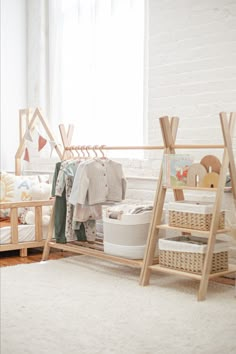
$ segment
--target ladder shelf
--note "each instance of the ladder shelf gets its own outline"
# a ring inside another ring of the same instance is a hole
[[[232,195],[236,200],[236,175],[235,162],[232,147],[231,134],[236,118],[236,113],[231,113],[228,123],[227,113],[220,113],[220,120],[224,141],[224,145],[211,146],[211,148],[223,149],[223,156],[219,176],[219,180],[217,188],[207,188],[183,186],[170,188],[162,185],[163,175],[163,168],[160,172],[158,187],[156,193],[151,224],[149,230],[148,239],[140,276],[140,285],[145,286],[149,284],[150,277],[152,272],[163,272],[177,275],[181,275],[199,280],[200,282],[197,298],[200,301],[205,299],[209,280],[215,277],[222,276],[236,272],[236,265],[229,265],[227,270],[211,273],[211,267],[215,242],[217,234],[229,232],[229,228],[218,229],[222,201],[224,192],[230,190],[225,187],[226,176],[228,169],[230,174],[232,187]],[[184,235],[198,234],[197,235],[208,239],[206,252],[203,267],[201,274],[196,274],[182,270],[178,270],[162,266],[159,264],[153,264],[153,260],[155,249],[158,239],[158,235],[159,229],[170,230],[179,230]],[[187,190],[215,192],[215,200],[213,206],[212,220],[209,231],[204,231],[186,228],[174,227],[161,223],[166,193],[169,188],[173,191],[175,201],[179,201],[184,200],[184,191]],[[172,118],[171,120],[167,117],[161,117],[160,122],[164,146],[164,154],[175,154],[175,149],[178,148],[184,149],[189,148],[202,148],[202,146],[175,145],[176,133],[177,132],[178,118]],[[206,150],[207,145],[203,145]]]

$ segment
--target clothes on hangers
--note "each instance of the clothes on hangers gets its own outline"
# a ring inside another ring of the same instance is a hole
[[[61,243],[66,243],[67,241],[65,236],[66,216],[66,198],[65,189],[60,196],[56,196],[56,189],[57,179],[61,166],[61,162],[57,162],[55,167],[52,184],[52,191],[51,193],[52,197],[55,197],[54,207],[55,209],[54,224],[55,236],[56,242]]]
[[[57,168],[54,174],[54,181],[53,186],[56,199],[55,208],[55,233],[56,241],[60,243],[64,243],[77,240],[82,241],[95,241],[96,233],[96,220],[102,219],[102,205],[105,203],[111,203],[123,200],[125,198],[126,186],[126,180],[122,169],[122,165],[112,160],[100,158],[84,160],[76,159],[63,161],[57,164]],[[81,204],[81,200],[84,195],[84,199]]]
[[[119,202],[125,199],[126,188],[127,184],[126,179],[123,172],[122,165],[119,163],[110,159],[106,159],[94,158],[79,165],[76,172],[69,202],[74,205],[78,204],[85,205],[90,205],[113,202]]]

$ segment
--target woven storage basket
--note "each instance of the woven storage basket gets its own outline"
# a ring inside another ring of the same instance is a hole
[[[159,239],[159,262],[160,266],[182,271],[198,274],[202,274],[203,267],[204,263],[207,246],[207,240],[194,236],[189,237],[183,236],[178,236],[173,238],[165,239]],[[229,243],[223,241],[217,240],[215,246],[213,254],[211,269],[210,273],[214,273],[226,270],[228,269],[228,253]]]
[[[180,201],[178,202],[170,202],[168,207],[169,213],[169,226],[179,227],[200,230],[205,231],[209,231],[210,229],[212,219],[213,205],[208,203],[201,202],[187,201]],[[225,211],[221,211],[220,216],[219,222],[218,229],[224,229],[225,225]]]

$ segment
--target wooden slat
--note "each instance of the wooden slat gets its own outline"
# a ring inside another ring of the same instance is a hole
[[[10,216],[11,234],[11,241],[13,244],[17,244],[18,242],[18,209],[14,207],[10,209]]]
[[[0,209],[17,208],[25,208],[39,206],[49,206],[53,205],[53,200],[51,199],[49,200],[40,200],[42,201],[34,200],[28,201],[10,202],[4,202],[0,203]]]
[[[14,250],[29,248],[42,247],[44,246],[45,242],[45,240],[39,242],[37,241],[23,242],[15,244],[11,243],[10,244],[0,245],[0,252]]]
[[[33,209],[35,209],[35,240],[37,241],[41,241],[43,236],[42,233],[42,206],[37,206]]]

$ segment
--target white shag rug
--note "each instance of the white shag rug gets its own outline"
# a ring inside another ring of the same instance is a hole
[[[196,297],[199,283],[186,278],[158,273],[152,274],[149,286],[143,287],[138,285],[140,269],[112,263],[85,256],[75,256],[58,260],[6,267],[1,268],[1,354],[96,354],[175,354],[236,354],[236,298],[235,287],[210,282],[206,301],[198,302]]]

